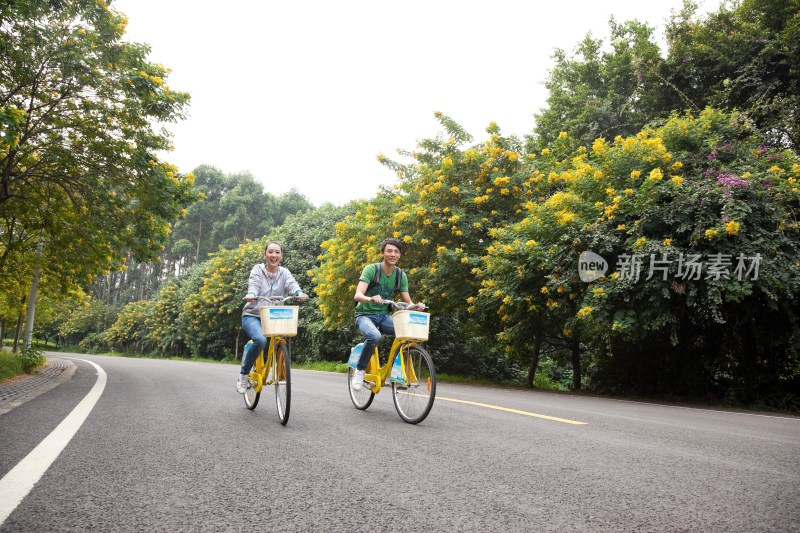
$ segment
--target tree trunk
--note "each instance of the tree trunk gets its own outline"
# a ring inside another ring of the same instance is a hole
[[[540,357],[540,352],[542,341],[542,331],[541,327],[538,327],[534,333],[534,345],[529,369],[525,384],[529,388],[533,388],[536,371],[537,370]]]
[[[237,357],[239,352],[239,347],[238,349],[240,336],[241,331],[237,330],[235,345],[234,357],[236,358]]]
[[[195,259],[194,264],[198,264],[200,262],[199,259],[199,255],[202,237],[202,217],[198,225],[197,242],[196,248]]]
[[[145,281],[148,274],[147,271],[147,264],[139,264],[139,272],[140,276],[139,283],[140,281],[139,288],[139,296],[138,300],[140,301],[144,299]]]
[[[580,353],[580,339],[578,336],[571,345],[571,359],[573,370],[573,390],[581,390],[581,376]]]
[[[36,266],[34,270],[30,292],[28,300],[29,302],[26,316],[25,339],[25,346],[27,350],[32,346],[32,335],[34,322],[40,272],[40,267]],[[36,256],[38,266],[38,262],[41,258],[43,246],[43,240],[40,235],[38,242]]]
[[[23,316],[22,307],[24,306],[26,299],[24,296],[21,300],[20,310],[19,310],[17,323],[15,332],[15,336],[13,345],[12,350],[13,353],[18,353],[19,349],[19,342],[21,334],[23,322]]]

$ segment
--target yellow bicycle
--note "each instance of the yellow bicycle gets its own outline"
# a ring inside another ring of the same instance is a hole
[[[295,297],[257,297],[269,303],[259,308],[263,336],[270,338],[267,348],[260,353],[249,376],[252,385],[245,390],[244,399],[247,409],[254,410],[259,401],[262,388],[266,385],[275,387],[276,404],[278,416],[282,425],[286,425],[289,418],[291,399],[291,356],[288,338],[296,335],[299,307],[284,304]]]
[[[436,375],[430,354],[418,343],[427,341],[430,317],[429,313],[407,309],[409,304],[384,300],[385,304],[393,306],[399,310],[392,314],[395,331],[395,337],[385,366],[380,366],[378,348],[376,347],[366,369],[363,386],[358,392],[352,388],[353,377],[361,351],[362,343],[353,348],[348,363],[348,387],[351,400],[357,409],[366,411],[388,378],[392,388],[394,405],[400,417],[407,423],[416,424],[424,420],[430,412],[434,402],[436,389]]]

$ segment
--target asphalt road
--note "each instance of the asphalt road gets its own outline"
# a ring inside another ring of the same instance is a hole
[[[686,408],[536,392],[441,384],[430,416],[417,427],[403,423],[395,411],[389,389],[381,393],[365,413],[351,405],[343,374],[293,370],[291,418],[286,428],[278,423],[272,395],[265,391],[255,412],[248,411],[234,385],[237,367],[230,365],[75,355],[77,368],[70,380],[0,416],[0,477],[22,462],[95,387],[99,375],[89,360],[103,368],[108,379],[100,398],[61,453],[0,527],[0,531],[267,531],[800,531],[800,418]]]

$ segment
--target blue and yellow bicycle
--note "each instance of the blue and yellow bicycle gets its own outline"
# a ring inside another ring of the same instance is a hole
[[[268,347],[259,354],[249,375],[252,386],[244,392],[244,401],[248,409],[254,410],[259,402],[261,392],[264,386],[274,386],[275,390],[277,412],[281,425],[286,425],[289,418],[291,399],[291,356],[288,338],[296,335],[299,310],[297,306],[285,305],[286,301],[295,299],[294,295],[287,297],[258,297],[259,300],[267,301],[267,305],[260,307],[260,313],[262,332],[269,340]]]
[[[421,343],[428,339],[430,313],[408,309],[408,304],[384,300],[384,303],[398,309],[392,316],[395,332],[395,338],[385,365],[381,366],[379,360],[379,351],[376,347],[367,367],[362,388],[358,392],[352,388],[353,377],[363,344],[354,347],[348,362],[348,387],[351,401],[358,410],[366,410],[388,379],[392,387],[392,395],[395,407],[401,419],[410,424],[416,424],[423,421],[429,414],[434,402],[436,390],[436,375],[432,359]]]

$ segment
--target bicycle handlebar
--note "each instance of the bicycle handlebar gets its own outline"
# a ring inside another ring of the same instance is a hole
[[[382,303],[384,305],[390,305],[394,306],[400,310],[406,310],[412,307],[412,305],[404,302],[398,302],[390,300],[383,300]],[[414,310],[424,310],[429,308],[423,304],[419,303],[413,304]]]
[[[285,297],[277,296],[254,296],[249,298],[246,296],[242,298],[243,301],[254,300],[266,301],[273,305],[283,305],[287,301],[292,300],[296,300],[299,302],[304,302],[308,300],[308,298],[302,299],[294,295],[290,295]]]

